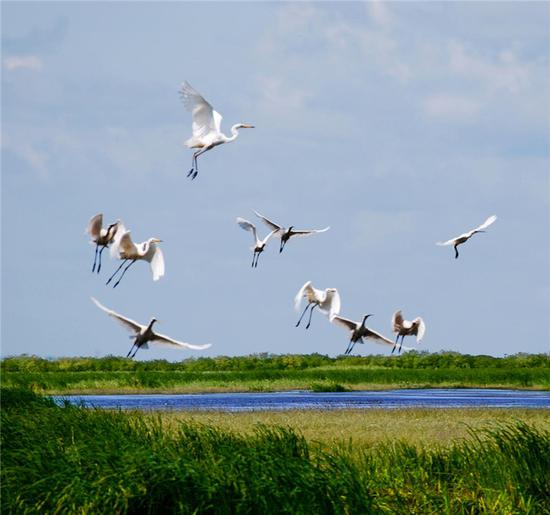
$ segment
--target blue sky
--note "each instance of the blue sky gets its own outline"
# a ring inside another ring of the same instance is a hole
[[[342,315],[354,319],[371,312],[370,327],[391,337],[390,318],[397,308],[409,319],[422,315],[428,330],[420,349],[496,355],[550,351],[550,145],[550,4],[542,2],[198,3],[2,2],[2,355],[33,353],[42,356],[125,355],[130,346],[125,331],[92,305],[90,295],[117,311],[144,323],[155,315],[161,322],[158,331],[191,343],[213,343],[207,352],[153,349],[137,353],[143,359],[246,354],[257,352],[340,354],[347,347],[347,333],[316,312],[310,329],[296,328],[292,298],[307,279],[319,288],[338,287],[342,298]],[[117,264],[105,258],[101,276],[92,275],[93,249],[83,231],[89,218],[102,211],[106,221],[122,218],[137,242],[153,236],[163,239],[167,276],[154,283],[146,263],[137,263],[115,291],[103,284]],[[223,115],[222,130],[238,122],[253,123],[257,129],[244,131],[236,142],[216,149],[201,157],[199,177],[191,183],[186,177],[192,155],[182,144],[190,135],[191,119],[178,98],[178,87],[186,79]],[[273,245],[262,255],[258,269],[250,270],[250,236],[234,223],[237,215],[255,221],[253,208],[284,224],[304,228],[332,226],[327,233],[289,243],[281,256]],[[455,262],[451,249],[434,245],[474,227],[494,213],[500,217],[487,233],[473,237]],[[369,343],[355,348],[359,354],[386,352],[384,348]]]

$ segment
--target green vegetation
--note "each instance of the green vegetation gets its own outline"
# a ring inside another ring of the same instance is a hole
[[[287,427],[301,433],[308,442],[330,448],[352,441],[354,449],[366,448],[395,439],[411,445],[427,447],[448,446],[460,440],[471,438],[473,433],[479,436],[484,428],[504,425],[520,421],[542,431],[550,431],[550,413],[547,409],[453,408],[446,409],[408,408],[406,409],[376,409],[257,411],[251,412],[193,411],[167,411],[149,415],[155,418],[160,417],[166,428],[176,430],[182,422],[203,424],[244,435],[252,435],[259,425]]]
[[[317,354],[307,355],[273,355],[265,354],[240,357],[192,358],[178,362],[156,361],[137,361],[111,356],[103,358],[63,358],[51,360],[28,356],[6,358],[1,361],[2,383],[6,386],[29,387],[36,391],[51,393],[135,392],[262,391],[301,389],[313,389],[317,391],[338,391],[379,388],[406,387],[502,387],[550,389],[550,354],[534,355],[520,354],[503,358],[464,355],[456,353],[439,353],[435,354],[411,352],[400,356],[330,357]]]
[[[249,434],[240,434],[210,425],[186,422],[167,428],[160,418],[142,414],[89,410],[68,405],[57,407],[47,400],[19,390],[3,389],[2,394],[2,463],[1,478],[2,512],[11,513],[336,513],[548,513],[550,509],[550,432],[522,422],[492,427],[445,447],[435,446],[426,448],[397,441],[357,448],[352,443],[320,447],[289,427],[259,425]]]

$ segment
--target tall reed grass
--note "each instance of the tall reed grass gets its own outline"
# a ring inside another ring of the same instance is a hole
[[[521,423],[490,428],[466,441],[446,447],[420,448],[397,440],[359,450],[351,444],[335,446],[327,450],[308,442],[296,431],[283,427],[259,426],[252,435],[241,435],[212,426],[183,422],[178,429],[166,430],[159,417],[86,409],[67,405],[58,407],[41,398],[20,390],[8,389],[2,391],[2,466],[1,475],[2,511],[8,513],[315,513],[548,513],[550,509],[550,433]]]

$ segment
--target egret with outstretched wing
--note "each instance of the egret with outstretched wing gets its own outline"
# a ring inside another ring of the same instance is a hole
[[[136,245],[132,240],[130,231],[126,230],[118,230],[111,251],[113,257],[123,260],[121,264],[108,280],[106,284],[109,284],[111,281],[121,269],[129,260],[130,262],[124,269],[122,273],[112,288],[117,286],[126,272],[136,261],[140,260],[147,261],[150,265],[153,276],[153,280],[156,281],[164,275],[165,271],[164,255],[161,249],[158,245],[162,240],[155,238],[151,238]]]
[[[295,327],[299,326],[308,308],[310,308],[309,319],[305,329],[310,328],[313,310],[317,308],[330,318],[340,312],[341,306],[341,299],[337,288],[328,288],[324,290],[317,289],[312,286],[311,281],[307,281],[297,293],[294,300],[295,310],[299,310],[302,299],[306,298],[307,304]]]
[[[252,233],[254,240],[254,245],[251,249],[253,253],[252,267],[257,267],[260,254],[264,251],[266,245],[269,240],[276,231],[271,231],[263,240],[259,239],[255,225],[241,217],[237,217],[236,221],[239,226],[243,229]]]
[[[401,335],[401,345],[398,349],[400,354],[404,338],[406,335],[416,335],[417,344],[421,342],[425,334],[426,328],[425,324],[422,318],[418,317],[411,321],[403,319],[401,310],[397,310],[392,317],[392,331],[398,333],[392,351],[392,355],[398,343],[399,338]]]
[[[202,95],[197,91],[186,81],[181,86],[180,91],[180,95],[185,106],[192,114],[193,121],[192,126],[192,137],[185,141],[185,145],[189,148],[195,148],[200,149],[193,153],[192,162],[192,166],[187,176],[193,179],[197,176],[198,172],[197,158],[202,154],[210,150],[216,146],[234,141],[239,136],[238,129],[243,128],[254,128],[253,125],[240,123],[232,126],[231,129],[232,136],[228,137],[221,132],[221,125],[222,117]]]
[[[497,219],[497,215],[491,215],[485,222],[479,226],[461,235],[444,242],[437,242],[436,245],[442,246],[453,245],[455,252],[455,258],[456,260],[459,256],[457,247],[464,243],[472,237],[475,233],[485,232],[484,228],[485,229],[495,222]]]
[[[364,343],[363,338],[369,338],[375,343],[393,346],[394,344],[391,340],[372,330],[365,325],[367,318],[371,316],[371,313],[363,316],[362,322],[356,322],[337,315],[331,317],[330,321],[337,324],[351,332],[350,337],[350,341],[344,355],[350,354],[356,343]],[[411,349],[405,348],[407,350]]]
[[[104,306],[92,296],[92,301],[102,310],[119,322],[127,329],[133,333],[134,342],[126,357],[134,357],[140,348],[148,349],[148,342],[156,344],[177,348],[184,348],[194,350],[203,350],[209,348],[212,344],[199,345],[195,345],[175,340],[167,336],[153,332],[153,324],[158,321],[153,317],[148,325],[143,325],[112,310]]]
[[[109,246],[114,241],[115,235],[122,224],[119,220],[105,228],[102,227],[103,223],[103,216],[101,212],[90,219],[86,231],[89,235],[91,239],[91,243],[95,245],[95,252],[94,261],[92,269],[94,273],[97,264],[97,273],[99,273],[101,268],[101,259],[103,250]]]
[[[274,236],[279,237],[281,241],[279,253],[281,253],[289,239],[293,237],[305,237],[310,235],[324,232],[330,229],[329,225],[325,229],[316,230],[318,229],[308,230],[294,230],[294,226],[290,226],[286,228],[272,221],[256,211],[253,212],[269,227],[274,231]]]

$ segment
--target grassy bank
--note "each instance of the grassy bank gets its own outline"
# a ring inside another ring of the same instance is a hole
[[[468,408],[464,409],[431,409],[417,408],[388,410],[384,409],[326,411],[322,410],[263,412],[190,412],[186,411],[164,412],[150,416],[161,418],[166,428],[177,429],[180,423],[196,423],[214,426],[221,429],[245,435],[252,435],[259,425],[287,427],[301,433],[308,442],[330,447],[351,442],[355,449],[369,447],[373,445],[396,440],[417,446],[447,446],[471,438],[473,434],[479,435],[483,428],[522,422],[543,431],[550,432],[550,414],[549,410],[523,409]]]
[[[279,426],[258,426],[249,433],[237,433],[215,425],[171,421],[169,426],[158,417],[83,409],[69,406],[57,407],[31,393],[18,390],[4,390],[2,396],[2,510],[7,513],[39,512],[124,513],[408,513],[547,513],[550,509],[550,432],[522,422],[479,430],[469,438],[446,446],[421,447],[393,439],[374,445],[316,445],[291,428]]]
[[[254,355],[250,356],[189,359],[174,363],[163,361],[138,362],[123,358],[64,358],[52,360],[24,356],[4,359],[1,363],[2,383],[6,386],[22,387],[49,393],[182,392],[233,391],[266,391],[300,389],[309,389],[321,391],[416,387],[502,387],[550,389],[550,355],[519,355],[502,358],[494,358],[487,356],[470,356],[451,353],[430,354],[426,353],[409,353],[402,356],[341,357],[335,358],[319,355]]]

